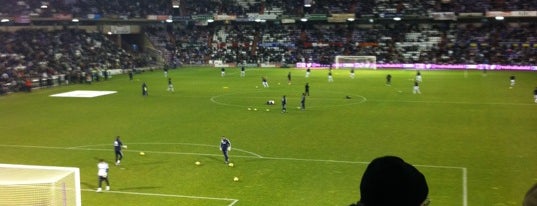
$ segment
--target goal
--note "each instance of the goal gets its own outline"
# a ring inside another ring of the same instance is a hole
[[[0,205],[20,206],[25,205],[54,206],[81,206],[80,172],[79,168],[65,167],[40,166],[5,164],[0,164]]]
[[[335,68],[340,69],[340,68],[347,69],[376,69],[376,56],[343,56],[337,55],[339,56],[335,56]]]

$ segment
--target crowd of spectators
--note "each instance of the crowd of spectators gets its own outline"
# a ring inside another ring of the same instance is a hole
[[[85,82],[103,77],[102,72],[108,69],[123,69],[146,66],[152,61],[144,56],[138,56],[125,51],[112,42],[105,35],[98,33],[88,33],[83,30],[77,29],[69,29],[48,31],[44,30],[31,30],[23,29],[13,32],[0,32],[0,82],[3,87],[1,93],[5,93],[7,88],[11,91],[17,91],[25,89],[25,81],[28,79],[38,79],[39,81],[30,83],[37,83],[41,86],[46,86],[52,84],[52,79],[62,78],[60,83],[76,83]],[[92,75],[90,78],[86,75]]]
[[[299,62],[310,62],[331,63],[336,55],[376,56],[379,63],[411,63],[472,64],[533,65],[537,64],[535,57],[537,53],[537,27],[535,23],[511,23],[499,21],[476,23],[454,23],[416,24],[402,23],[359,25],[337,24],[318,24],[306,26],[295,24],[281,24],[263,23],[269,25],[229,25],[206,27],[193,26],[184,31],[174,31],[176,39],[186,39],[187,41],[173,43],[169,41],[168,48],[179,52],[175,52],[182,63],[189,64],[193,62],[207,64],[211,60],[219,60],[225,63],[272,63],[293,64]]]
[[[151,25],[143,25],[143,30],[157,49],[161,50],[164,58],[173,67],[183,64],[208,64],[218,60],[223,63],[272,64],[292,65],[298,62],[310,62],[331,63],[336,55],[376,56],[379,63],[497,64],[510,65],[537,65],[537,25],[531,22],[487,21],[476,23],[467,23],[452,21],[421,23],[397,22],[371,22],[366,24],[350,23],[332,24],[317,22],[286,24],[271,21],[243,23],[231,21],[223,24],[196,25],[191,22]],[[396,13],[425,15],[429,12],[482,12],[494,10],[537,10],[537,2],[532,1],[476,0],[429,0],[425,1],[411,0],[313,0],[310,7],[304,7],[304,1],[288,0],[119,0],[110,1],[98,0],[76,0],[48,1],[26,0],[14,1],[0,0],[0,16],[28,15],[42,17],[49,17],[55,14],[71,14],[78,16],[93,14],[122,18],[143,18],[147,15],[204,15],[218,14],[241,15],[248,13],[274,13],[288,15],[354,13],[358,16],[385,13]],[[47,79],[52,76],[61,76],[67,82],[84,82],[87,74],[93,74],[109,68],[124,69],[148,65],[151,59],[124,51],[104,35],[76,29],[52,30],[20,30],[13,32],[0,32],[0,83],[4,86],[0,91],[21,89],[27,78]],[[173,2],[180,4],[179,8],[172,8]],[[39,83],[46,86],[47,80]]]
[[[203,14],[215,14],[244,15],[248,13],[269,13],[278,9],[287,15],[300,15],[318,13],[324,14],[341,13],[354,13],[358,16],[386,13],[412,14],[423,15],[429,12],[472,12],[530,10],[537,10],[537,1],[513,0],[509,1],[503,0],[384,0],[311,0],[311,7],[304,7],[304,1],[300,0],[173,0],[116,0],[112,1],[104,0],[51,0],[47,1],[37,0],[0,0],[0,16],[10,16],[29,15],[41,17],[51,17],[54,13],[71,14],[77,17],[84,17],[90,14],[99,14],[106,17],[127,18],[144,18],[148,15],[166,15],[183,16]],[[179,8],[172,8],[173,2],[177,2]],[[43,9],[43,5],[48,6]]]

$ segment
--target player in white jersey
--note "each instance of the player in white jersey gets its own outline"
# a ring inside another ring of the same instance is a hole
[[[515,85],[515,76],[513,75],[511,76],[510,77],[510,89],[512,89]]]
[[[421,83],[422,81],[422,77],[420,71],[418,71],[416,75],[415,80],[416,82]]]
[[[110,186],[108,178],[108,174],[109,166],[103,159],[101,159],[98,164],[98,187],[97,192],[101,192],[102,190],[102,183],[103,181],[107,184],[106,189],[106,190],[110,190]]]

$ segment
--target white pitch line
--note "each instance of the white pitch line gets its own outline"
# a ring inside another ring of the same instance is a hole
[[[150,196],[169,197],[180,198],[199,199],[210,200],[227,201],[232,202],[227,206],[232,206],[240,200],[228,198],[205,197],[201,196],[178,195],[169,194],[149,193],[132,192],[118,191],[106,191],[102,193],[111,193],[124,194],[133,195]],[[82,189],[82,191],[91,192],[95,192],[95,190],[87,189]]]
[[[463,176],[462,180],[463,188],[463,201],[462,199],[463,206],[467,206],[468,204],[468,195],[467,190],[468,192],[467,183],[467,169],[465,168],[463,168]]]
[[[200,146],[218,148],[218,146],[205,144],[185,143],[154,143],[156,142],[148,143],[138,143],[134,142],[136,143],[129,143],[129,145],[181,145]],[[88,147],[99,146],[109,146],[109,144],[98,144],[96,145],[88,145],[69,147],[73,149]],[[234,148],[234,150],[239,151],[250,154],[259,158],[263,158],[264,157],[260,155],[255,153],[240,149],[236,148]],[[200,153],[187,153],[167,152],[151,151],[149,152],[156,153],[162,153],[167,154],[165,153],[172,154],[196,154],[203,155]],[[140,151],[132,150],[130,151],[134,151],[138,152]],[[244,156],[247,157],[249,156]]]
[[[505,103],[485,102],[461,102],[441,101],[422,101],[402,100],[380,100],[370,99],[367,101],[372,102],[387,102],[406,103],[417,103],[436,104],[453,104],[472,105],[498,105],[517,106],[523,106],[536,105],[533,103]]]

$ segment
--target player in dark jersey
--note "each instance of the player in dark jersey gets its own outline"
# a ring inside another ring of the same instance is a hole
[[[310,92],[310,88],[309,83],[306,83],[305,88],[305,93],[308,97],[310,95],[309,90]]]
[[[286,111],[287,100],[285,95],[284,94],[281,101],[282,107],[282,113],[285,113]]]
[[[123,157],[122,148],[123,148],[123,144],[120,139],[120,136],[117,136],[113,144],[114,144],[115,157],[116,161],[115,164],[116,166],[120,165],[120,163]]]
[[[414,81],[413,92],[413,94],[421,94],[420,88],[419,87],[419,83],[418,81]]]
[[[288,85],[291,85],[291,72],[289,72],[287,76],[288,80]]]
[[[224,136],[222,136],[220,144],[220,149],[222,152],[224,156],[225,163],[228,164],[229,162],[229,158],[228,153],[231,149],[231,144],[229,140]]]
[[[536,87],[533,93],[534,93],[534,102],[537,103],[537,87]]]
[[[515,76],[513,75],[511,76],[510,77],[510,89],[512,89],[515,85]]]
[[[142,85],[142,92],[143,96],[148,96],[148,88],[146,83],[144,82]]]
[[[302,93],[301,102],[301,110],[305,110],[305,105],[306,97],[305,93]]]
[[[269,87],[268,83],[267,78],[263,76],[262,79],[262,84],[264,88],[268,88]]]
[[[174,88],[171,78],[168,78],[168,86],[167,91],[172,92],[174,92]]]

